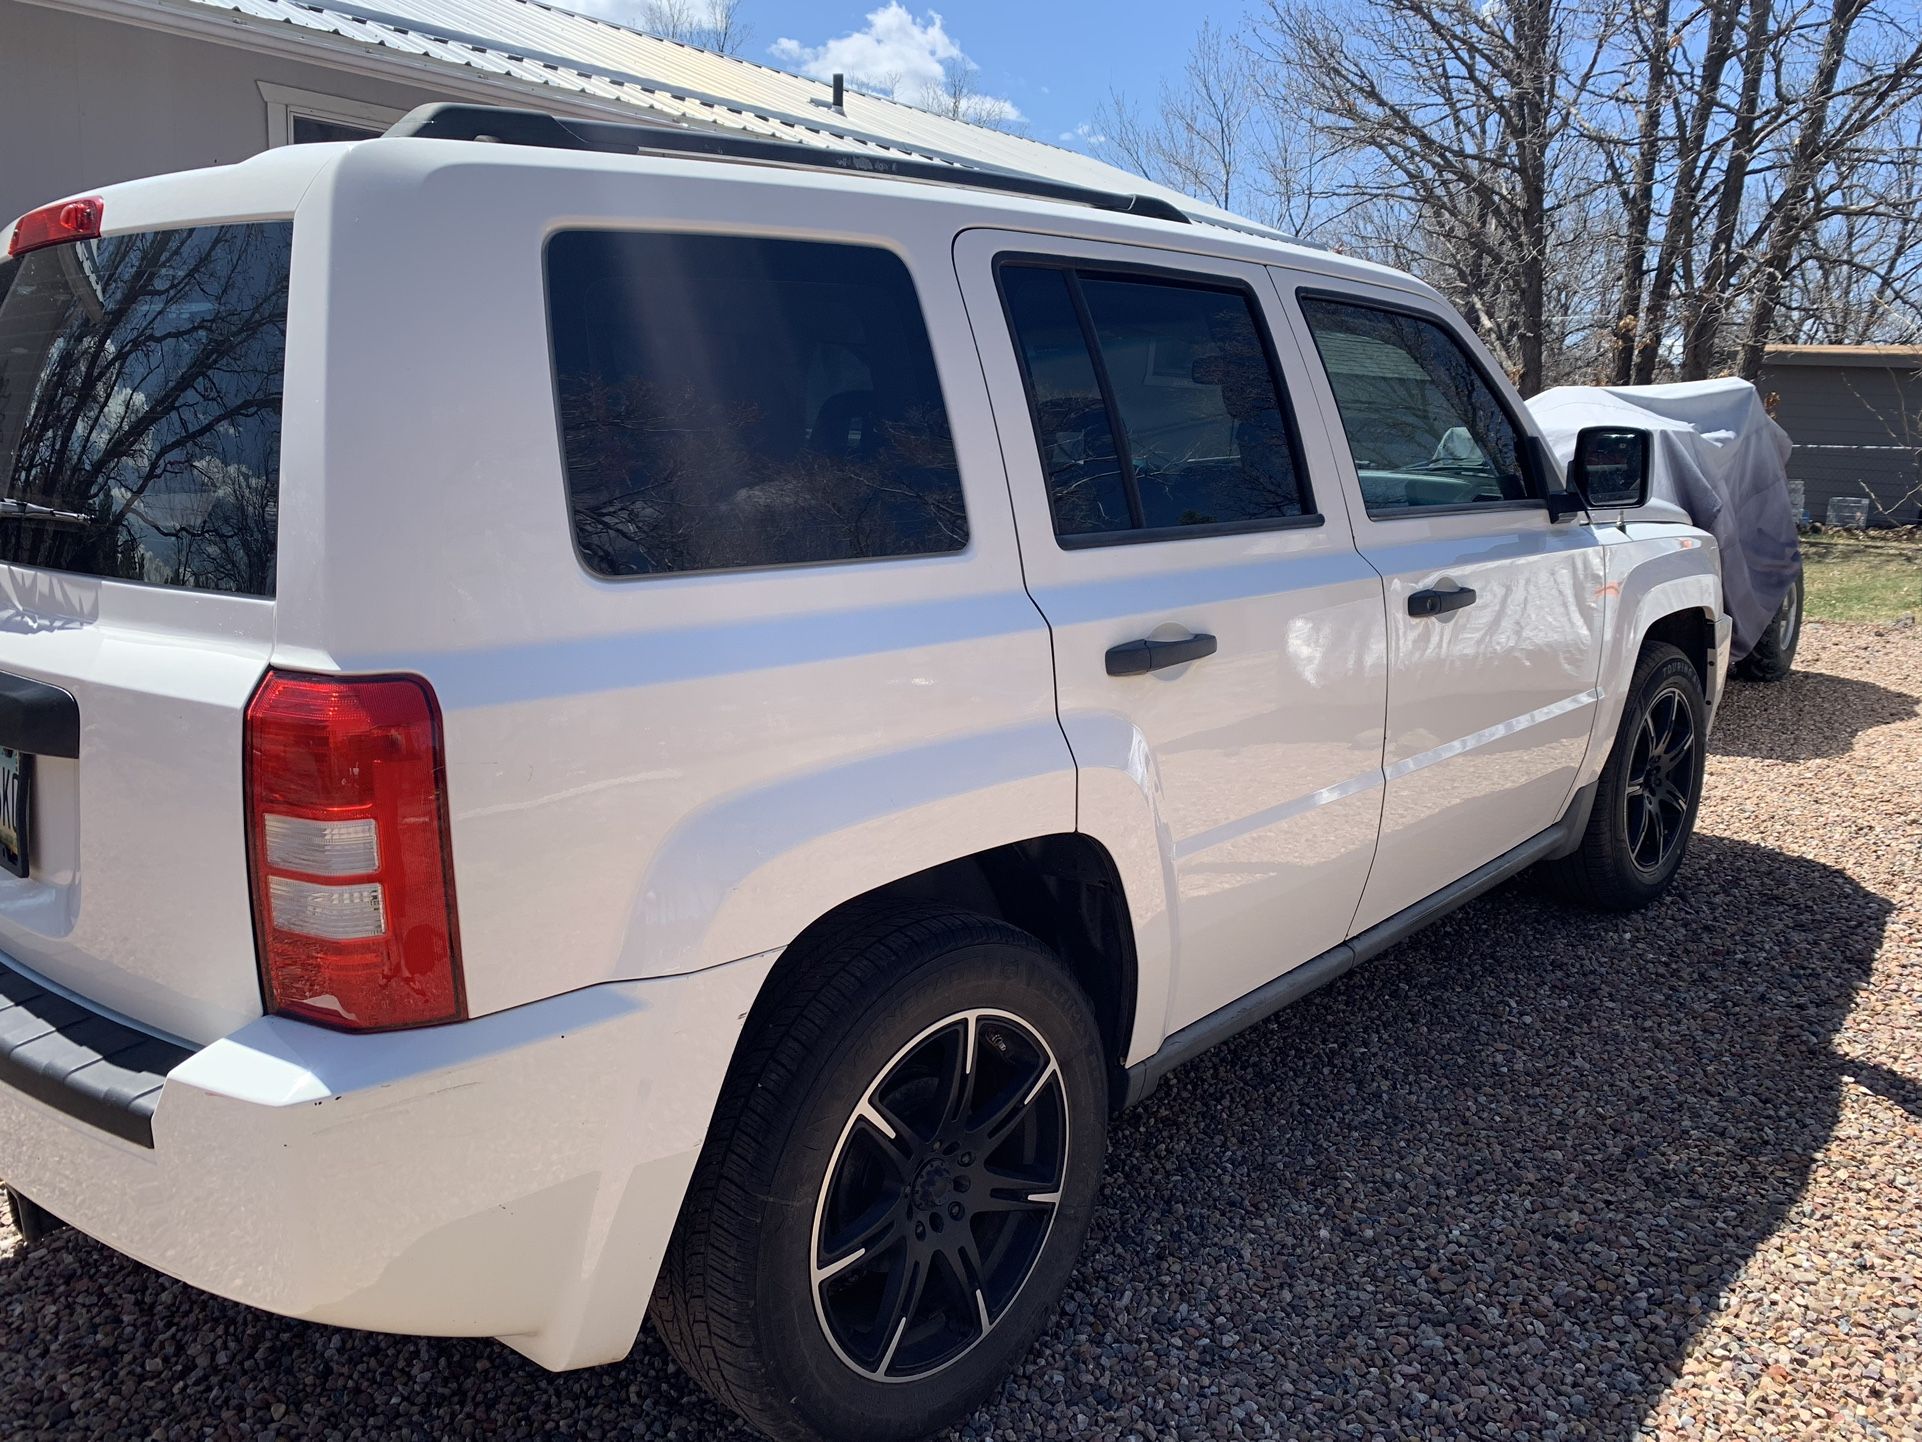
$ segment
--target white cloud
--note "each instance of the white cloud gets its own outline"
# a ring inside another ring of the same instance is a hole
[[[776,61],[814,79],[827,80],[839,72],[853,85],[906,103],[937,110],[949,110],[954,76],[962,77],[964,117],[977,123],[1008,125],[1021,121],[1021,111],[1008,99],[973,92],[968,78],[977,68],[946,29],[942,15],[930,10],[919,18],[898,0],[892,0],[867,14],[864,28],[812,45],[785,36],[769,47]]]
[[[1092,123],[1084,121],[1071,130],[1062,132],[1059,137],[1061,143],[1086,149],[1103,144],[1107,139],[1106,135],[1098,130]]]

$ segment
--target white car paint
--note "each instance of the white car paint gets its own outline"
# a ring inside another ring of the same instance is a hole
[[[1347,447],[1340,447],[1338,467],[1348,488],[1358,551],[1385,580],[1389,683],[1383,766],[1386,784],[1379,840],[1350,934],[1377,924],[1554,823],[1570,802],[1592,730],[1598,690],[1604,566],[1595,527],[1552,522],[1538,503],[1370,515]],[[1483,372],[1519,423],[1528,413],[1478,339],[1463,331],[1446,305],[1383,286],[1355,282],[1343,295],[1412,311],[1453,331],[1481,355]],[[1271,272],[1305,348],[1314,348],[1294,296],[1323,288],[1313,273],[1275,268]],[[1417,591],[1465,588],[1478,593],[1473,606],[1437,616],[1411,617],[1407,599]],[[1316,368],[1311,383],[1326,428],[1339,435],[1342,420],[1325,374]]]
[[[761,167],[414,140],[285,149],[233,167],[106,188],[107,232],[246,218],[295,219],[275,600],[245,600],[0,567],[0,668],[70,688],[81,705],[81,761],[46,766],[34,880],[0,879],[0,952],[84,1004],[199,1048],[164,1086],[148,1152],[0,1085],[0,1177],[89,1232],[190,1283],[293,1316],[385,1330],[500,1336],[550,1368],[608,1361],[631,1344],[735,1043],[775,956],[813,920],[876,886],[1009,841],[1081,831],[1111,855],[1125,890],[1139,975],[1126,1064],[1144,1061],[1173,1033],[1541,831],[1600,769],[1647,626],[1680,609],[1720,615],[1715,561],[1699,531],[1578,519],[1552,528],[1539,510],[1370,522],[1290,286],[1393,294],[1462,327],[1418,281],[1359,262],[1226,232],[942,187]],[[590,576],[575,554],[560,470],[540,258],[547,236],[576,226],[812,237],[888,248],[918,288],[959,453],[971,539],[952,556],[614,581]],[[1322,525],[1071,552],[1054,544],[1012,346],[986,268],[1007,247],[1132,260],[1246,280],[1255,288],[1297,411]],[[469,1022],[353,1038],[261,1013],[241,834],[240,711],[265,668],[423,675],[441,704]],[[1210,631],[1219,655],[1150,677],[1109,678],[1100,658],[1117,641]],[[1405,592],[1451,579],[1485,589],[1495,604],[1438,621],[1409,621]]]

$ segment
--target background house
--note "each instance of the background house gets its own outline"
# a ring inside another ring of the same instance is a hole
[[[1796,444],[1790,463],[1790,478],[1804,483],[1806,511],[1815,520],[1824,520],[1831,497],[1870,497],[1870,524],[1912,524],[1922,520],[1922,346],[1880,346],[1776,345],[1767,347],[1757,384],[1764,396],[1775,396],[1774,416]]]
[[[1224,213],[1080,153],[926,112],[888,99],[850,92],[837,110],[829,85],[525,0],[376,0],[383,8],[292,0],[0,0],[0,224],[32,207],[85,188],[168,171],[236,161],[272,145],[371,136],[421,102],[462,100],[531,106],[569,115],[727,129],[813,144],[1012,169],[1073,184],[1167,197],[1192,214],[1227,218]]]

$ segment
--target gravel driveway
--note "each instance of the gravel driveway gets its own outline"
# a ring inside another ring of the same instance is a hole
[[[1657,909],[1625,919],[1564,914],[1515,888],[1485,900],[1180,1072],[1116,1130],[1101,1212],[1064,1314],[1015,1379],[957,1437],[1922,1437],[1922,719],[1922,632],[1810,625],[1799,671],[1784,687],[1735,687],[1716,738],[1700,832],[1675,892]],[[401,1340],[292,1323],[199,1295],[68,1231],[27,1256],[0,1226],[0,1431],[7,1437],[717,1437],[735,1429],[679,1376],[650,1332],[622,1366],[552,1377],[493,1343]]]

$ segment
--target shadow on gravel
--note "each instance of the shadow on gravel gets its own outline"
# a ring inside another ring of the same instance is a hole
[[[1714,733],[1711,748],[1716,754],[1775,761],[1797,761],[1848,754],[1860,732],[1914,718],[1922,698],[1865,681],[1813,671],[1793,671],[1785,681],[1769,685],[1731,681]]]
[[[1007,1398],[1060,1398],[1102,1432],[1148,1435],[1633,1436],[1722,1290],[1793,1205],[1838,1116],[1843,1064],[1828,1048],[1879,948],[1889,904],[1827,865],[1728,839],[1698,835],[1678,886],[1656,909],[1626,918],[1568,913],[1517,889],[1483,901],[1185,1069],[1117,1130],[1102,1210],[1068,1317]]]
[[[1726,1283],[1794,1203],[1837,1116],[1842,1065],[1828,1047],[1876,953],[1888,907],[1837,870],[1772,850],[1703,835],[1670,898],[1630,918],[1569,914],[1517,890],[1481,902],[1178,1073],[1117,1131],[1095,1230],[1060,1319],[998,1396],[959,1437],[1575,1436],[1629,1439]],[[494,1344],[375,1337],[283,1321],[196,1293],[69,1232],[0,1263],[0,1416],[5,1437],[741,1437],[673,1367],[650,1331],[624,1365],[553,1377]]]

